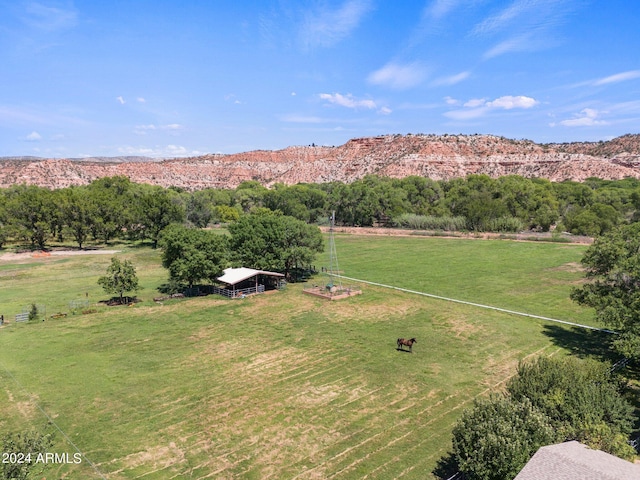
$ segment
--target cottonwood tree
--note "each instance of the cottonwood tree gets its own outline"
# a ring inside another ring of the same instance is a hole
[[[172,223],[181,223],[185,217],[184,207],[180,203],[178,194],[170,190],[157,186],[141,185],[137,185],[134,196],[137,224],[134,229],[139,237],[151,239],[153,248],[156,248],[159,240],[161,231],[166,227]]]
[[[229,247],[233,259],[236,264],[259,269],[276,271],[288,275],[294,267],[309,265],[314,259],[316,255],[324,250],[322,235],[318,227],[307,224],[300,220],[264,209],[252,214],[241,216],[237,222],[229,225],[229,231],[231,235]]]
[[[476,480],[495,480],[514,477],[540,446],[571,440],[577,440],[589,446],[631,460],[635,455],[634,449],[626,442],[634,424],[633,407],[622,397],[621,386],[612,376],[608,365],[592,360],[582,360],[574,357],[556,358],[540,357],[534,361],[520,363],[516,376],[507,383],[505,394],[475,401],[472,408],[464,412],[453,431],[454,454],[460,469],[469,478]]]
[[[561,435],[563,440],[577,440],[590,446],[624,458],[634,457],[633,449],[626,443],[634,425],[633,407],[621,395],[621,386],[611,374],[607,364],[593,360],[585,360],[574,357],[539,357],[534,361],[521,363],[518,368],[518,374],[507,383],[507,391],[515,401],[527,400],[546,415],[556,431]]]
[[[453,429],[453,451],[461,471],[465,473],[466,478],[474,480],[501,480],[514,478],[538,449],[542,446],[554,443],[559,439],[547,417],[527,400],[519,402],[503,395],[497,395],[487,399],[477,399],[471,408],[465,411]]]
[[[162,265],[169,270],[170,278],[178,282],[185,282],[191,287],[200,280],[207,280],[212,281],[221,274],[226,265],[228,256],[227,245],[227,237],[210,231],[188,228],[181,225],[171,225],[163,231],[158,245],[163,249],[162,258]]]
[[[136,275],[135,268],[130,260],[121,261],[116,257],[112,257],[110,266],[107,269],[106,275],[98,278],[98,284],[102,286],[106,293],[119,295],[120,303],[124,303],[124,293],[137,292],[139,289],[139,281]]]
[[[640,359],[640,223],[635,223],[615,230],[598,238],[586,251],[581,261],[586,269],[586,276],[590,281],[581,287],[572,290],[571,298],[579,304],[594,308],[598,319],[606,325],[615,329],[619,332],[613,342],[614,349],[626,357]]]
[[[79,248],[82,248],[88,237],[90,232],[90,227],[93,222],[92,210],[90,201],[89,201],[86,188],[80,187],[70,187],[60,191],[59,198],[59,207],[61,220],[73,237]]]
[[[53,232],[52,225],[57,213],[53,199],[53,193],[48,189],[35,186],[18,185],[13,187],[6,192],[6,210],[13,228],[17,236],[28,240],[34,248],[44,249]]]

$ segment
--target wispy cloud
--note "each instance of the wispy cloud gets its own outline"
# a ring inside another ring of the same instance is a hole
[[[302,43],[306,48],[321,47],[329,47],[333,46],[351,34],[358,26],[365,15],[371,8],[371,0],[348,0],[342,4],[339,8],[332,8],[325,6],[318,10],[307,12],[300,30],[300,36]]]
[[[430,84],[433,86],[451,86],[459,83],[467,79],[470,75],[470,71],[464,71],[457,74],[436,79]]]
[[[118,96],[117,98],[116,96],[116,101],[117,101],[122,105],[124,105],[126,102],[123,96]]]
[[[50,6],[37,2],[28,2],[21,18],[24,23],[30,27],[47,32],[62,30],[74,27],[77,23],[78,19],[78,15],[76,9],[66,9]]]
[[[576,0],[515,0],[499,11],[489,16],[475,26],[472,31],[472,35],[489,37],[499,35],[507,37],[485,52],[483,59],[489,59],[508,53],[541,50],[557,43],[557,39],[553,29],[562,24],[569,13],[574,9],[576,4]]]
[[[376,104],[373,100],[367,99],[359,99],[354,98],[352,94],[343,95],[339,93],[328,94],[326,93],[322,93],[318,95],[321,99],[326,101],[332,104],[348,108],[355,109],[363,108],[368,109],[373,109],[378,108]]]
[[[428,73],[426,67],[420,63],[400,64],[391,62],[379,69],[371,73],[368,77],[368,82],[372,84],[385,86],[398,90],[411,88],[416,86],[423,82]]]
[[[535,36],[531,33],[526,33],[511,37],[495,45],[484,53],[483,58],[486,60],[510,53],[534,51],[538,50],[542,47],[542,43],[536,40]],[[540,38],[544,38],[542,35]]]
[[[592,83],[594,86],[598,86],[621,82],[635,79],[640,78],[640,70],[633,70],[616,74],[609,76],[596,80]]]
[[[159,131],[171,134],[176,135],[185,128],[183,126],[174,122],[174,124],[158,125],[153,124],[141,125],[137,125],[134,129],[134,133],[138,135],[145,135],[150,132]]]
[[[168,158],[177,157],[184,157],[202,155],[206,153],[198,150],[191,150],[183,146],[170,144],[171,145],[153,147],[141,146],[133,146],[127,145],[118,147],[117,151],[120,155],[133,156],[142,156]]]
[[[540,103],[533,98],[525,96],[503,96],[491,101],[484,99],[471,99],[463,104],[464,109],[460,109],[447,112],[444,115],[449,118],[456,120],[468,120],[478,118],[496,110],[528,109],[532,108]],[[444,99],[449,104],[455,104],[448,100],[449,96]]]
[[[438,20],[448,15],[460,5],[464,4],[466,2],[463,0],[434,0],[425,7],[423,14],[423,18],[431,18],[435,20]]]
[[[314,124],[318,124],[330,121],[321,117],[315,116],[311,116],[295,114],[286,114],[284,115],[280,115],[279,118],[282,121],[290,123]]]

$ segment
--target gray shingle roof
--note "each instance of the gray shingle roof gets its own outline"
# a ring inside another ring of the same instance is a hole
[[[560,444],[541,447],[520,472],[513,480],[640,480],[640,466],[601,451],[592,449],[576,441],[571,441]]]

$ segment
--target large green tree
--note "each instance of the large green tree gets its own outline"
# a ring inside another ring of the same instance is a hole
[[[516,376],[508,381],[504,395],[476,401],[471,409],[465,411],[453,431],[454,454],[461,470],[471,479],[486,480],[513,478],[540,446],[571,440],[577,440],[591,447],[628,459],[635,457],[635,450],[626,443],[634,422],[633,408],[623,396],[622,386],[612,374],[608,365],[594,360],[583,360],[576,357],[540,357],[533,361],[520,363]]]
[[[294,267],[309,265],[314,259],[317,253],[322,252],[324,248],[322,236],[318,227],[309,225],[302,221],[267,210],[263,210],[253,214],[244,215],[236,222],[229,225],[230,239],[230,251],[236,264],[259,269],[276,271],[288,275]]]
[[[87,193],[87,189],[82,187],[70,187],[61,191],[59,197],[59,204],[60,216],[65,229],[69,231],[80,248],[82,248],[90,233],[90,228],[93,221],[93,210]]]
[[[186,282],[191,288],[195,282],[202,280],[213,281],[216,277],[220,276],[227,263],[228,254],[227,245],[227,237],[210,231],[184,227],[176,224],[168,227],[163,231],[159,244],[163,250],[162,257],[162,265],[169,270],[170,278],[178,282]]]
[[[44,249],[53,232],[52,226],[57,215],[57,210],[53,200],[53,193],[47,189],[35,186],[20,185],[11,188],[6,193],[7,197],[6,210],[16,236],[30,241],[32,247]]]
[[[132,230],[141,238],[149,238],[152,242],[152,247],[156,249],[162,230],[172,223],[181,223],[185,217],[185,211],[177,193],[158,186],[138,185],[134,196],[134,200],[137,213],[137,223]]]
[[[640,358],[640,223],[634,223],[612,231],[598,238],[587,250],[582,259],[582,263],[586,269],[586,276],[589,282],[579,288],[575,288],[571,294],[571,298],[580,304],[594,308],[598,319],[619,332],[613,342],[614,348],[626,357],[636,359]]]
[[[514,478],[540,446],[555,443],[558,438],[547,417],[528,401],[517,402],[506,396],[499,395],[486,399],[477,399],[471,408],[465,411],[453,429],[453,451],[461,471],[465,473],[466,477],[473,480],[502,480]]]
[[[94,181],[87,187],[88,199],[91,210],[91,222],[90,227],[93,238],[107,243],[114,238],[121,234],[124,229],[135,230],[136,223],[134,219],[135,205],[132,195],[134,186],[127,177],[120,176],[106,177]]]
[[[585,360],[574,357],[539,357],[534,362],[522,362],[518,368],[518,374],[507,383],[507,390],[515,401],[528,400],[547,416],[557,432],[562,435],[563,440],[577,440],[594,447],[622,457],[628,457],[634,455],[626,442],[634,424],[633,408],[621,395],[620,386],[612,376],[608,365],[594,360]]]

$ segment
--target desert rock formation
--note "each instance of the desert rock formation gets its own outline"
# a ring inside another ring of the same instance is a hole
[[[318,183],[333,181],[351,182],[369,173],[398,178],[414,175],[426,176],[435,180],[462,177],[472,174],[485,174],[496,177],[513,174],[559,181],[568,180],[582,181],[592,176],[604,179],[640,178],[640,134],[622,136],[606,142],[589,142],[558,144],[539,144],[526,140],[513,140],[490,135],[390,135],[353,139],[340,146],[295,146],[276,151],[254,151],[227,155],[215,154],[196,157],[156,161],[129,159],[48,159],[26,158],[0,159],[0,188],[23,183],[55,188],[86,184],[103,176],[125,175],[135,182],[180,187],[190,190],[205,188],[234,188],[244,180],[255,180],[267,186],[277,183],[293,184],[301,182]]]

